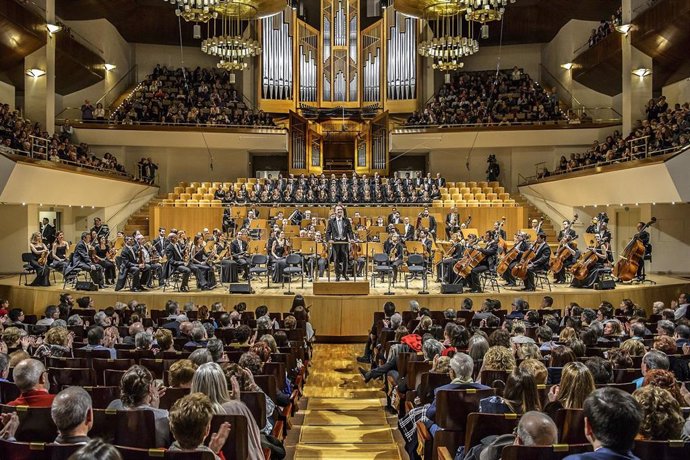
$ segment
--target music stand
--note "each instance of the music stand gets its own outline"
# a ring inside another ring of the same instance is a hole
[[[260,240],[250,240],[247,249],[248,255],[260,254],[267,255],[267,250],[266,245],[268,241],[259,239]]]
[[[266,219],[255,219],[250,222],[249,229],[251,233],[252,230],[258,231],[259,237],[260,240],[262,236],[262,232],[266,229],[267,222]]]
[[[366,277],[368,280],[368,275],[369,261],[373,260],[373,255],[379,253],[385,253],[384,246],[382,242],[368,242],[366,249]]]

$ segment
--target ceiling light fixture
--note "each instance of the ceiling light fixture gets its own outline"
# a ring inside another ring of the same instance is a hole
[[[26,71],[26,75],[36,78],[43,76],[47,73],[43,70],[35,68],[31,68]]]
[[[632,24],[622,24],[615,26],[615,30],[619,33],[625,35],[626,35],[631,31],[635,29],[634,25]]]
[[[62,30],[62,26],[57,24],[46,23],[46,27],[48,31],[51,35],[61,31]]]
[[[104,66],[105,70],[108,71],[112,71],[117,68],[117,66],[113,64],[105,63]]]
[[[647,77],[648,76],[652,74],[652,70],[648,68],[640,67],[641,68],[634,69],[631,73],[641,78]]]
[[[572,62],[566,62],[568,63],[561,64],[561,66],[560,67],[566,70],[570,70],[575,67],[575,64]]]

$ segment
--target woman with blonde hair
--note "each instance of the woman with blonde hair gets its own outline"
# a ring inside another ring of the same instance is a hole
[[[34,353],[34,357],[39,358],[43,358],[48,356],[57,357],[72,357],[72,346],[73,336],[65,327],[53,327],[46,332],[43,343],[38,347]]]
[[[249,409],[240,399],[240,389],[239,384],[235,378],[231,377],[232,393],[228,389],[226,377],[221,367],[216,363],[211,362],[200,365],[193,376],[190,393],[200,392],[208,396],[210,400],[215,414],[240,415],[247,419],[248,433],[248,460],[262,460],[264,456],[261,446],[261,439],[257,423]]]
[[[33,286],[50,286],[50,268],[48,258],[50,251],[46,245],[44,244],[40,233],[38,232],[34,232],[31,237],[29,246],[31,258],[28,262],[31,267],[35,270],[36,277],[30,285]]]
[[[668,391],[660,387],[653,385],[649,385],[638,389],[634,392],[632,396],[641,406],[643,418],[638,432],[637,439],[652,440],[662,440],[660,441],[680,439],[683,426],[685,421],[682,414],[681,406],[673,395]]]
[[[577,339],[578,337],[577,333],[575,329],[571,327],[565,327],[560,333],[559,337],[559,341],[565,343],[566,343],[573,339]]]
[[[571,362],[566,364],[563,368],[560,384],[552,386],[548,394],[549,403],[544,408],[545,413],[555,420],[556,412],[560,409],[579,409],[583,408],[585,399],[595,390],[595,385],[593,377],[591,373],[585,364],[581,362]]]
[[[620,349],[627,352],[631,356],[643,356],[646,352],[646,350],[643,342],[639,340],[633,339],[629,339],[620,344]]]

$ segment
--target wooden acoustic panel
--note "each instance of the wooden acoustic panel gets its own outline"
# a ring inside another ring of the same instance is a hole
[[[315,281],[313,284],[313,291],[314,295],[368,295],[370,291],[370,286],[368,281],[362,281],[329,282],[323,282]]]

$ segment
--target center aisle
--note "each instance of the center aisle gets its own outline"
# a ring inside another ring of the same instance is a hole
[[[314,351],[308,382],[304,389],[306,408],[300,411],[304,416],[298,438],[288,442],[288,453],[294,448],[294,459],[365,459],[400,460],[399,442],[400,436],[397,430],[396,417],[386,413],[384,394],[380,389],[381,381],[365,384],[358,372],[356,358],[357,354],[362,352],[362,345],[341,344],[337,345],[316,344]]]

